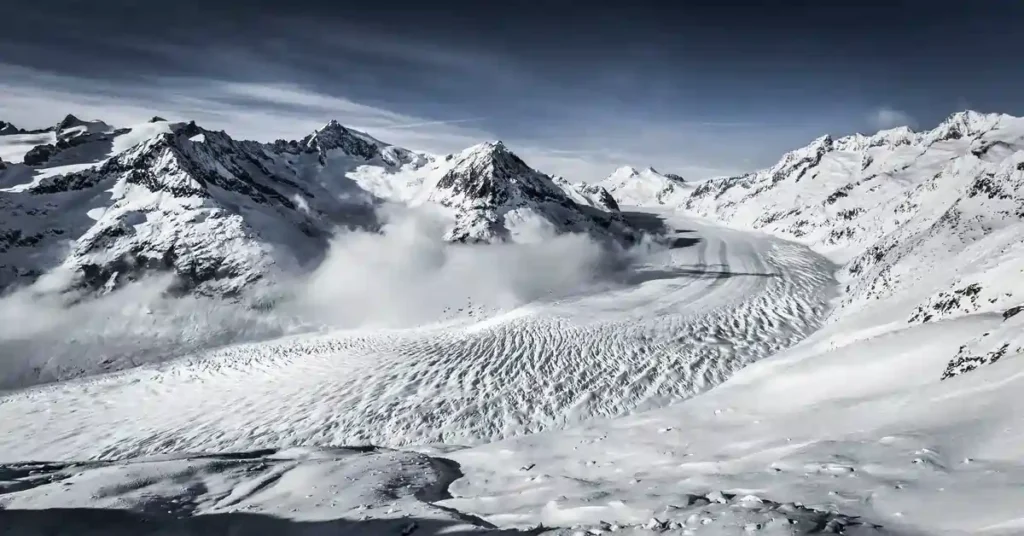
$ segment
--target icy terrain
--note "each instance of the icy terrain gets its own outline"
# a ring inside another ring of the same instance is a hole
[[[127,370],[9,391],[0,398],[0,526],[28,534],[139,533],[356,534],[1024,534],[1024,413],[1023,312],[1024,126],[1019,118],[964,112],[930,131],[888,130],[871,136],[823,137],[755,174],[694,184],[655,171],[626,168],[593,185],[568,183],[530,168],[502,145],[490,142],[447,157],[431,157],[393,147],[333,123],[302,141],[253,146],[204,131],[174,142],[177,154],[202,154],[217,162],[264,162],[268,172],[224,175],[225,184],[317,189],[317,206],[355,193],[379,215],[408,204],[432,217],[325,237],[321,262],[269,316],[251,308],[150,311],[142,323],[123,316],[131,285],[41,327],[44,335],[9,346],[32,372],[68,342],[59,332],[121,321],[160,343],[163,318],[170,333],[197,317],[242,336],[184,341],[181,350],[138,362],[118,346],[118,365],[94,362],[117,336],[82,339],[88,372]],[[170,125],[91,166],[105,166],[175,133]],[[54,180],[38,169],[10,195]],[[0,312],[11,319],[34,306],[24,301]],[[300,213],[331,222],[329,209]],[[64,349],[57,364],[76,360]]]
[[[7,460],[122,457],[183,451],[197,452],[328,444],[397,446],[418,443],[476,443],[569,425],[600,416],[614,416],[679,400],[717,384],[744,365],[791,345],[815,330],[826,313],[833,285],[831,264],[805,248],[774,239],[676,219],[668,223],[678,231],[676,247],[651,253],[639,264],[578,294],[538,300],[519,307],[402,329],[347,330],[316,336],[309,335],[227,348],[113,375],[62,383],[7,395],[0,410],[0,458]]]

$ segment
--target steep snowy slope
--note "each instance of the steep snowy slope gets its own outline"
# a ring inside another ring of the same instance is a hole
[[[224,133],[158,120],[128,129],[114,129],[101,122],[84,122],[70,115],[58,125],[40,133],[5,136],[6,156],[27,163],[9,165],[0,174],[0,201],[8,210],[0,223],[5,243],[0,255],[0,288],[16,283],[30,283],[60,264],[61,269],[47,276],[45,288],[113,289],[145,272],[170,271],[177,274],[179,290],[230,296],[272,272],[292,273],[315,265],[324,253],[325,240],[337,225],[373,227],[374,207],[385,201],[442,206],[453,222],[445,238],[457,242],[536,241],[562,233],[584,233],[603,240],[634,243],[640,235],[617,212],[615,201],[604,189],[585,185],[564,189],[528,166],[501,143],[478,145],[442,160],[390,145],[333,121],[301,140],[264,144],[233,140]],[[45,138],[53,142],[25,148]]]
[[[337,226],[374,227],[373,205],[379,200],[349,176],[353,172],[385,178],[397,172],[421,167],[428,161],[423,155],[391,146],[332,122],[302,140],[269,144],[234,140],[222,132],[210,132],[195,125],[156,121],[126,129],[112,129],[100,122],[84,122],[70,116],[46,133],[3,136],[10,155],[25,148],[25,136],[56,138],[47,159],[35,165],[11,164],[0,172],[0,203],[5,209],[0,221],[4,243],[0,249],[0,287],[31,283],[57,266],[61,268],[40,282],[46,288],[111,289],[147,271],[170,271],[177,275],[176,288],[220,295],[233,294],[272,272],[290,272],[314,266],[326,248],[326,240]]]
[[[904,312],[907,322],[928,322],[973,313],[1001,313],[1024,303],[1024,284],[1019,245],[1024,234],[1024,119],[998,114],[981,114],[971,111],[954,114],[933,130],[917,133],[904,128],[883,131],[871,136],[857,135],[836,139],[824,135],[807,147],[788,153],[774,167],[740,177],[711,180],[699,186],[684,205],[688,210],[738,226],[757,229],[800,240],[845,261],[841,276],[846,292],[832,319],[864,311],[882,300]],[[1010,343],[1009,354],[1021,352],[1021,346]]]
[[[555,176],[551,178],[572,200],[578,204],[592,206],[610,212],[615,212],[620,210],[617,202],[613,196],[603,187],[598,185],[591,185],[584,182],[575,183],[571,183],[563,177],[559,176]]]
[[[660,205],[677,206],[683,203],[689,195],[693,187],[676,174],[663,174],[650,167],[640,170],[626,165],[614,171],[610,176],[594,184],[607,190],[621,205],[638,206],[655,206]]]
[[[410,194],[404,191],[396,193],[414,177],[418,177],[420,183],[425,172],[424,167],[433,161],[430,156],[385,143],[361,132],[345,127],[333,119],[325,126],[299,141],[279,140],[268,147],[270,152],[284,156],[288,163],[301,180],[315,183],[336,197],[371,202],[377,199],[405,200]]]
[[[483,143],[469,148],[440,162],[434,176],[424,187],[423,200],[448,208],[455,221],[445,238],[458,242],[533,242],[564,233],[584,233],[599,239],[632,243],[639,239],[639,234],[617,212],[608,212],[594,205],[609,204],[607,199],[596,203],[577,191],[575,197],[586,202],[580,204],[550,177],[531,168],[499,141]],[[596,197],[600,200],[600,192],[595,190]]]

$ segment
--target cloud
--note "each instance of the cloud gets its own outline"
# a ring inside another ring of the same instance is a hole
[[[317,270],[298,285],[294,301],[282,304],[283,311],[298,310],[299,314],[336,327],[404,327],[434,322],[460,310],[481,309],[485,311],[507,310],[539,300],[554,299],[609,280],[608,276],[628,264],[628,254],[606,249],[584,235],[563,235],[532,244],[454,245],[446,243],[441,238],[448,223],[444,215],[423,209],[400,209],[384,216],[389,218],[382,235],[357,231],[342,233],[334,241],[327,257]]]
[[[587,113],[568,113],[564,110],[542,108],[513,113],[499,107],[490,115],[435,117],[399,112],[378,103],[371,104],[295,82],[262,82],[220,79],[195,75],[141,76],[134,80],[89,78],[0,63],[0,118],[28,128],[48,126],[70,113],[123,126],[143,122],[156,115],[173,120],[194,120],[206,128],[224,130],[234,137],[264,141],[300,138],[332,119],[392,144],[437,154],[449,154],[488,139],[502,139],[536,169],[575,181],[596,181],[623,165],[653,166],[694,179],[741,173],[750,169],[736,167],[735,153],[752,131],[763,131],[764,124],[733,120],[655,121],[625,120],[618,114],[594,109]],[[435,113],[458,114],[460,109],[440,106]],[[751,158],[760,165],[778,156],[773,153],[769,158]],[[425,101],[410,106],[423,110]]]
[[[0,64],[0,117],[19,125],[31,128],[54,124],[68,113],[99,119],[118,125],[141,123],[156,115],[173,120],[195,120],[204,127],[226,131],[234,137],[267,141],[279,138],[299,138],[333,118],[350,127],[363,130],[390,143],[435,153],[453,152],[495,136],[487,131],[457,126],[470,119],[444,120],[398,113],[378,107],[362,104],[340,96],[328,95],[291,83],[261,84],[188,77],[168,77],[144,79],[133,85],[67,76],[22,67]]]
[[[550,173],[561,175],[572,182],[594,182],[604,179],[616,169],[625,165],[629,165],[641,168],[651,166],[668,173],[678,174],[689,180],[697,180],[715,177],[740,175],[746,170],[745,168],[702,163],[697,159],[671,152],[645,152],[641,149],[633,152],[611,149],[607,150],[585,149],[573,150],[541,147],[528,145],[521,146],[513,143],[509,146],[534,168]]]
[[[105,296],[68,306],[65,296],[41,295],[30,287],[0,297],[0,381],[0,390],[139,366],[202,353],[212,348],[323,330],[379,327],[402,328],[452,320],[455,315],[464,320],[471,314],[504,312],[540,300],[555,299],[594,287],[623,284],[618,275],[629,269],[633,253],[606,249],[584,235],[564,235],[537,244],[455,245],[441,240],[446,221],[442,214],[406,208],[383,213],[388,219],[382,234],[358,231],[339,232],[322,264],[310,273],[296,273],[279,281],[270,291],[259,286],[239,301],[194,297],[169,298],[164,292],[171,278],[159,276],[143,279]],[[272,301],[275,307],[250,307]]]
[[[358,102],[342,96],[324,94],[295,83],[254,83],[181,76],[144,78],[132,84],[63,75],[24,67],[0,64],[0,118],[31,128],[52,125],[68,113],[121,125],[141,123],[156,115],[173,120],[194,120],[206,128],[224,130],[234,137],[267,141],[279,138],[299,138],[333,119],[390,143],[437,154],[453,153],[484,140],[503,138],[492,131],[474,124],[486,124],[491,118],[481,116],[450,119],[413,116]],[[612,120],[593,116],[586,125],[559,125],[559,137],[505,136],[505,141],[533,167],[575,181],[596,181],[622,165],[653,166],[694,178],[730,174],[738,170],[706,163],[681,154],[675,146],[679,126],[605,124]],[[540,124],[536,134],[553,131]],[[564,133],[567,128],[578,133],[568,136]]]
[[[254,309],[238,306],[224,301],[199,297],[167,298],[163,292],[171,280],[156,277],[96,300],[67,306],[64,296],[42,295],[26,289],[0,297],[0,374],[0,389],[7,389],[130,367],[167,360],[204,349],[230,344],[272,338],[307,329],[296,318],[270,317]]]
[[[445,120],[430,121],[414,123],[394,125],[390,127],[395,129],[408,128],[418,128],[426,126],[447,125],[482,121],[488,119],[487,117],[475,117],[473,118],[469,118]]]
[[[869,119],[872,126],[879,129],[886,129],[901,126],[913,126],[917,123],[910,115],[902,111],[887,107],[881,107],[871,112]]]

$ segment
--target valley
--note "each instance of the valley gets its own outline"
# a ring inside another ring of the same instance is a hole
[[[256,534],[741,534],[1019,534],[1022,524],[1023,315],[1024,119],[965,110],[929,130],[887,129],[872,135],[822,136],[757,173],[695,181],[649,168],[622,167],[603,180],[576,183],[535,170],[501,141],[485,142],[443,157],[396,147],[333,121],[300,140],[258,144],[188,123],[157,121],[125,129],[71,118],[41,133],[0,136],[7,165],[0,173],[0,284],[5,286],[3,317],[23,327],[0,333],[6,391],[0,394],[0,514],[22,532],[46,533],[53,526],[45,512],[64,512],[66,529],[136,534],[168,528],[185,535],[240,529]],[[31,142],[54,141],[27,159]]]

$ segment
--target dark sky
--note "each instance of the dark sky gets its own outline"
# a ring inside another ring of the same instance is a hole
[[[155,112],[191,118],[238,135],[265,138],[297,135],[333,117],[393,142],[434,151],[449,151],[482,139],[502,138],[542,169],[585,180],[618,164],[649,165],[695,177],[736,172],[770,164],[782,153],[826,132],[842,134],[908,123],[927,129],[952,112],[966,108],[1024,115],[1024,3],[1012,0],[847,2],[701,2],[437,1],[241,1],[5,0],[5,26],[0,36],[0,88],[7,93],[0,114],[23,123],[48,123],[69,110],[103,115],[110,120],[140,120]]]

